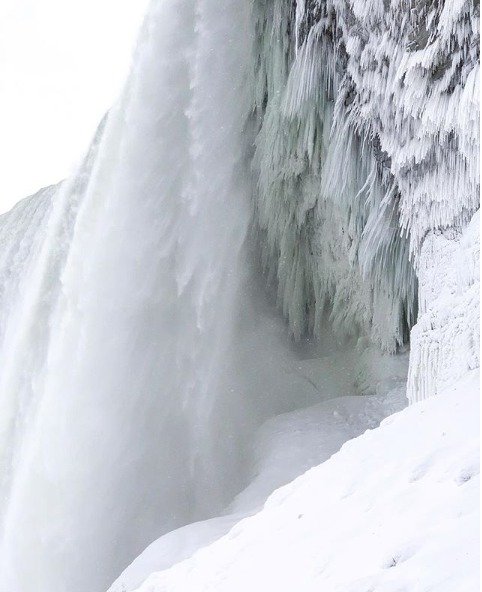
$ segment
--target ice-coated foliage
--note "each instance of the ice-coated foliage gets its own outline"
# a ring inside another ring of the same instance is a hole
[[[331,321],[341,335],[366,335],[391,352],[404,343],[416,317],[416,268],[422,240],[430,230],[464,226],[478,205],[478,17],[471,1],[431,2],[334,0],[289,2],[255,2],[258,54],[256,64],[256,112],[261,120],[253,166],[259,177],[254,199],[267,271],[277,283],[279,301],[296,337],[306,331],[320,332],[322,313],[328,303]]]

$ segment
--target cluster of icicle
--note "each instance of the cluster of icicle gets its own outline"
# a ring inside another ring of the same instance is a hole
[[[423,238],[432,230],[464,227],[478,207],[478,89],[479,66],[478,45],[478,16],[471,0],[448,2],[404,0],[299,0],[295,3],[277,0],[254,2],[257,20],[256,111],[260,125],[253,161],[258,180],[255,203],[266,269],[278,286],[278,299],[295,335],[320,331],[321,319],[328,314],[336,331],[342,336],[357,332],[393,352],[406,342],[417,315],[417,267]]]

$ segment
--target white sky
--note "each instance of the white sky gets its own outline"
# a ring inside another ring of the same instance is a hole
[[[137,34],[149,0],[0,0],[0,212],[6,211],[17,201],[44,186],[57,182],[68,174],[83,155],[100,119],[118,95],[128,71]]]

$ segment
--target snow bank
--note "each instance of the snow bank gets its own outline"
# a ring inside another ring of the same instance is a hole
[[[399,592],[404,591],[469,592],[478,589],[479,428],[478,423],[478,371],[473,371],[455,387],[440,396],[423,401],[385,420],[379,428],[345,444],[339,453],[273,494],[260,513],[239,523],[225,536],[210,546],[200,550],[190,559],[147,579],[137,592],[233,592],[251,590],[350,592]]]
[[[361,434],[367,429],[377,427],[384,418],[406,406],[404,383],[387,394],[370,396],[344,396],[331,399],[310,407],[275,417],[265,423],[258,432],[254,447],[255,460],[252,475],[252,480],[248,487],[235,498],[231,508],[237,512],[260,509],[270,494],[280,486],[288,483],[309,469],[325,461],[338,451],[345,442]]]

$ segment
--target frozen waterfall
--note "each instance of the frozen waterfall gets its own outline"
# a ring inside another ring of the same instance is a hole
[[[104,592],[124,568],[153,540],[179,527],[221,514],[252,478],[252,440],[263,421],[343,395],[379,394],[404,381],[406,353],[412,336],[408,394],[412,401],[430,396],[478,364],[477,293],[478,127],[476,20],[470,2],[429,3],[423,13],[406,12],[406,3],[351,0],[304,1],[266,0],[153,0],[141,30],[132,70],[121,97],[105,117],[77,174],[28,198],[0,218],[0,592]],[[448,264],[447,294],[439,294],[437,279]],[[336,413],[336,403],[320,407],[319,415]],[[431,46],[423,34],[428,21],[434,28]],[[447,378],[443,369],[453,362],[458,371]],[[343,435],[354,435],[347,420]]]

